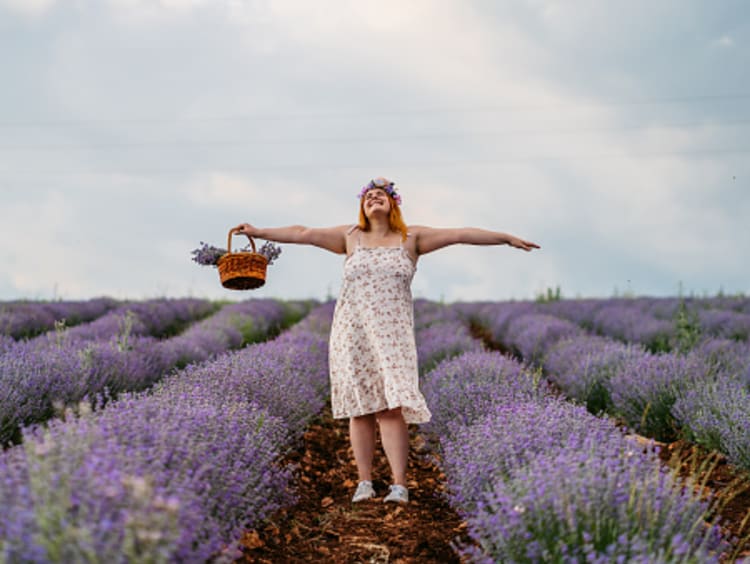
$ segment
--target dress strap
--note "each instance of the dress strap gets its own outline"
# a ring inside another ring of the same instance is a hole
[[[354,250],[356,251],[360,246],[361,234],[361,230],[358,229],[359,226],[357,224],[353,224],[346,232],[347,240],[350,235],[356,230],[358,231],[357,235],[356,244]],[[349,255],[347,255],[347,259]],[[347,245],[348,247],[348,242]]]

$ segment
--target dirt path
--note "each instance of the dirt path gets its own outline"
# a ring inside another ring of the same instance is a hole
[[[327,408],[321,418],[309,427],[300,449],[290,455],[289,461],[298,465],[300,503],[278,515],[264,529],[247,532],[243,539],[245,557],[237,562],[280,563],[320,562],[337,563],[458,563],[459,559],[450,545],[456,538],[466,543],[465,525],[441,497],[444,477],[430,459],[423,440],[416,432],[416,427],[410,430],[411,448],[408,475],[411,502],[404,506],[382,503],[382,496],[386,494],[389,472],[382,448],[378,445],[373,482],[379,498],[354,505],[350,502],[356,483],[356,472],[348,441],[347,421],[333,420]]]

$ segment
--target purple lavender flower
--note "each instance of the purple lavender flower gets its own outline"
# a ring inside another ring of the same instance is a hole
[[[35,302],[24,301],[10,302],[0,302],[0,335],[9,335],[17,339],[22,338],[30,338],[46,331],[53,330],[57,324],[69,327],[98,318],[118,305],[115,300],[108,298],[98,298],[85,301],[69,301]]]
[[[615,414],[620,416],[633,428],[640,433],[664,441],[676,439],[678,425],[673,411],[673,407],[678,398],[691,386],[702,385],[710,371],[710,367],[699,358],[668,354],[656,355],[630,356],[621,367],[610,379],[610,392]]]
[[[515,360],[495,352],[469,352],[442,362],[423,377],[422,390],[433,415],[432,420],[423,428],[443,438],[448,437],[456,426],[469,425],[492,409],[496,404],[525,400],[547,394],[548,390],[539,379],[539,375],[534,373],[526,366]]]
[[[674,324],[670,321],[660,320],[629,305],[613,305],[602,308],[598,311],[593,320],[593,328],[601,334],[630,343],[641,343],[653,352],[664,352],[671,349],[671,342],[674,336]]]
[[[190,252],[193,256],[192,260],[200,265],[209,266],[216,266],[219,260],[227,251],[226,249],[220,248],[201,241],[200,246],[192,251]]]
[[[190,300],[160,300],[128,305],[129,309],[108,314],[91,323],[11,345],[0,358],[0,387],[4,392],[0,397],[0,442],[18,441],[20,426],[45,421],[55,414],[58,406],[65,406],[106,392],[113,396],[120,392],[146,389],[162,378],[173,368],[204,360],[230,349],[268,337],[289,321],[287,310],[277,300],[251,300],[226,306],[216,315],[194,323],[188,331],[170,339],[158,340],[147,333],[166,334],[192,319],[199,319],[215,308],[207,302]]]
[[[497,303],[491,303],[480,309],[477,313],[477,318],[480,324],[486,327],[490,332],[494,341],[508,344],[509,340],[508,329],[509,324],[516,318],[525,314],[534,313],[538,310],[539,305],[532,302],[499,302]]]
[[[685,389],[675,403],[673,410],[676,419],[679,423],[688,439],[709,449],[718,451],[726,454],[730,462],[740,467],[750,470],[750,391],[741,377],[720,372],[715,375]]]
[[[509,480],[496,480],[492,493],[486,494],[477,511],[468,517],[470,533],[481,547],[481,554],[470,550],[468,556],[478,559],[489,558],[497,562],[671,562],[675,561],[718,562],[718,553],[728,546],[722,540],[718,526],[704,526],[708,506],[661,468],[653,456],[610,443],[602,445],[584,438],[584,445],[578,449],[556,449],[551,454],[539,453],[524,465],[513,469]]]
[[[443,360],[467,352],[478,352],[483,350],[482,343],[472,337],[464,323],[457,321],[448,321],[439,323],[434,323],[416,332],[417,354],[421,373],[428,372]]]
[[[598,310],[611,304],[610,300],[596,299],[577,299],[573,300],[562,300],[549,302],[538,307],[538,312],[562,318],[572,322],[588,330],[593,329],[593,319]]]
[[[593,335],[581,335],[559,341],[550,349],[544,359],[543,365],[548,378],[562,390],[567,396],[583,403],[591,413],[610,412],[613,407],[611,396],[611,378],[635,360],[649,354],[639,345],[630,345],[607,338]]]
[[[217,266],[219,259],[228,252],[226,249],[210,245],[204,242],[200,242],[200,247],[191,251],[193,261],[201,265],[208,266]],[[278,258],[282,251],[280,246],[267,240],[265,243],[258,248],[255,252],[264,256],[268,261],[269,266]],[[246,245],[248,246],[242,248],[240,252],[253,252],[251,244]]]
[[[454,427],[455,432],[440,439],[444,470],[449,477],[448,484],[451,503],[465,511],[472,511],[482,500],[484,493],[490,491],[497,480],[510,478],[513,470],[528,464],[532,458],[541,453],[551,454],[559,450],[579,451],[591,445],[593,436],[598,448],[603,449],[606,443],[615,443],[624,447],[623,436],[610,421],[592,416],[579,406],[575,406],[560,399],[547,397],[522,399],[515,401],[499,402],[486,408],[485,412],[470,425]]]
[[[269,241],[267,241],[257,249],[257,253],[265,256],[268,260],[268,265],[273,264],[278,257],[282,251],[281,247]]]
[[[294,500],[290,487],[291,469],[279,466],[279,458],[319,409],[328,394],[326,336],[300,328],[281,337],[187,369],[162,381],[150,394],[124,394],[104,408],[92,411],[83,404],[78,415],[51,422],[48,428],[27,429],[24,444],[0,453],[0,538],[5,556],[11,561],[82,561],[92,555],[102,561],[154,561],[205,562],[234,543],[243,529],[256,526],[270,514]],[[311,328],[331,317],[329,307],[321,313],[313,312]]]
[[[750,314],[723,310],[701,310],[698,314],[701,327],[705,333],[715,336],[742,341],[747,341],[750,337]]]
[[[583,334],[583,330],[573,323],[550,315],[530,313],[518,316],[509,323],[507,330],[507,338],[506,343],[511,346],[528,362],[540,362],[548,349],[561,339],[577,336]]]

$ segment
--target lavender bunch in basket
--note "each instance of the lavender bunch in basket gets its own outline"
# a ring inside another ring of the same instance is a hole
[[[193,256],[192,260],[198,264],[210,266],[216,266],[220,257],[227,253],[226,249],[223,249],[213,246],[201,241],[199,247],[190,252]]]
[[[223,255],[227,253],[226,249],[220,248],[201,241],[200,247],[191,251],[193,261],[202,265],[213,266],[217,266],[218,261]],[[267,240],[256,252],[264,256],[268,259],[268,265],[272,265],[281,253],[281,248],[277,245]],[[247,246],[241,249],[242,252],[252,252],[252,248],[249,243]]]
[[[257,249],[257,253],[265,256],[268,260],[268,265],[271,265],[278,257],[281,253],[281,247],[269,241],[266,241],[261,247]],[[242,249],[243,251],[252,252],[252,247],[248,244],[247,246]]]

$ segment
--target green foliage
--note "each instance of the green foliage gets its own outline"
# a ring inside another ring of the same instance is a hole
[[[137,319],[137,315],[132,310],[128,310],[123,318],[121,318],[119,326],[120,327],[120,331],[117,337],[117,345],[119,350],[122,351],[129,350],[130,346],[130,339],[133,327]]]
[[[605,382],[598,380],[593,382],[587,391],[585,398],[586,409],[591,413],[595,415],[599,415],[606,412],[612,408],[612,401],[609,389]]]
[[[685,354],[694,348],[701,338],[701,331],[700,322],[697,313],[688,309],[684,300],[681,299],[680,304],[674,319],[675,327],[675,339],[674,350],[681,354]]]
[[[553,289],[548,287],[545,292],[538,293],[535,299],[536,303],[546,303],[558,301],[562,299],[561,289],[559,285]]]

